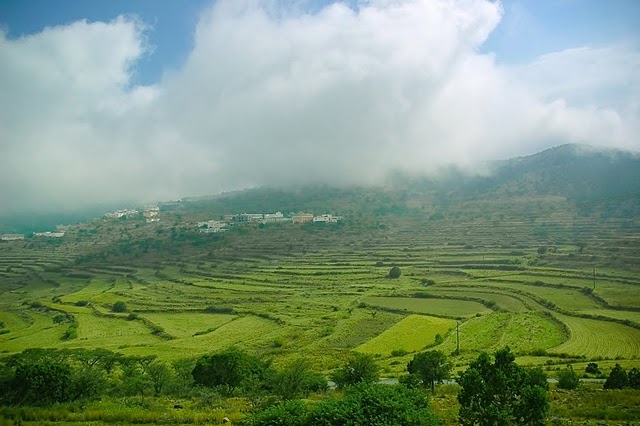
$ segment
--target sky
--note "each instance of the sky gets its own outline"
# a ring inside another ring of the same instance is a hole
[[[0,212],[73,209],[99,203],[165,200],[257,186],[313,183],[366,185],[382,183],[390,173],[429,174],[453,163],[471,172],[481,172],[483,161],[530,154],[568,142],[640,152],[640,2],[635,0],[348,0],[112,0],[107,2],[79,0],[1,0],[0,5]]]

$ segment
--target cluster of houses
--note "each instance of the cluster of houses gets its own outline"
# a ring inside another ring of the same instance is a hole
[[[146,205],[143,212],[143,216],[144,216],[147,223],[159,222],[160,220],[158,216],[159,214],[159,206],[154,204],[155,205]]]
[[[104,214],[104,217],[108,219],[120,219],[122,218],[129,219],[137,217],[140,215],[140,211],[133,209],[124,209]],[[159,222],[159,209],[158,205],[146,205],[142,213],[147,223]]]
[[[64,236],[66,232],[53,232],[48,231],[44,232],[34,232],[33,235],[35,237],[43,237],[56,238],[60,238]]]
[[[109,219],[132,218],[138,215],[140,211],[133,209],[121,209],[123,210],[118,210],[114,212],[106,213],[104,217]]]
[[[323,222],[324,223],[336,223],[344,219],[340,216],[335,216],[331,214],[323,214],[315,217],[312,213],[291,213],[286,216],[281,212],[277,211],[278,212],[265,214],[255,213],[229,214],[224,216],[224,221],[213,220],[198,222],[197,226],[200,232],[207,233],[216,233],[226,231],[230,225],[246,223],[255,223],[262,224],[282,222],[301,223]]]
[[[66,233],[62,231],[56,232],[45,231],[47,232],[33,232],[33,237],[57,238],[63,237]],[[11,241],[24,240],[26,235],[22,234],[0,234],[0,241]]]

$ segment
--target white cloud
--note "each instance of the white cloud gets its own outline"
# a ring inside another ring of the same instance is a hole
[[[145,199],[214,192],[253,184],[315,181],[358,183],[376,182],[395,168],[424,173],[450,161],[471,166],[482,160],[524,154],[569,141],[638,149],[640,56],[633,47],[583,48],[549,54],[524,67],[498,66],[492,56],[477,51],[501,19],[501,4],[482,0],[375,0],[360,3],[357,11],[339,3],[305,15],[300,7],[285,7],[279,2],[221,0],[204,12],[196,29],[194,47],[182,68],[167,74],[153,87],[130,87],[136,61],[147,53],[143,25],[127,17],[106,23],[78,22],[12,41],[0,33],[0,180],[3,199],[27,205],[88,202],[134,198]]]

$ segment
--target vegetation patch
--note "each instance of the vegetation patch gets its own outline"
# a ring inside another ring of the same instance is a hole
[[[436,344],[436,336],[445,337],[448,332],[455,328],[456,323],[454,320],[421,315],[411,315],[386,330],[381,334],[363,344],[356,348],[357,351],[367,353],[389,356],[393,351],[402,350],[409,352],[414,352]]]
[[[414,313],[428,314],[436,316],[452,318],[466,317],[470,317],[477,314],[486,314],[492,311],[480,303],[472,301],[445,299],[416,298],[398,297],[368,297],[363,300],[368,305]]]
[[[558,318],[567,325],[570,332],[569,339],[564,343],[549,350],[550,353],[564,353],[584,356],[588,358],[635,358],[640,357],[640,330],[617,323],[580,318],[557,314]]]

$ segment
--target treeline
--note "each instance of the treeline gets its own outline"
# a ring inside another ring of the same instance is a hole
[[[173,398],[191,398],[206,389],[225,397],[242,398],[251,402],[254,411],[242,419],[243,424],[254,426],[285,425],[295,426],[320,425],[408,425],[425,426],[440,423],[429,407],[429,394],[436,384],[448,379],[453,367],[444,352],[430,351],[416,354],[407,366],[407,374],[400,378],[400,385],[379,385],[379,367],[372,356],[355,353],[329,377],[340,391],[310,404],[304,401],[311,393],[322,394],[329,390],[327,377],[314,371],[309,360],[299,359],[280,369],[276,368],[268,361],[236,348],[228,349],[196,359],[167,363],[150,356],[128,356],[102,349],[90,350],[81,349],[67,350],[33,349],[2,359],[0,363],[0,403],[5,406],[45,406],[73,401],[90,401],[105,397],[136,396],[142,399],[151,396],[169,395]],[[546,376],[541,369],[528,370],[517,365],[510,350],[506,348],[497,352],[493,361],[488,354],[483,354],[456,378],[461,387],[458,399],[461,406],[460,421],[464,424],[493,424],[503,420],[508,424],[543,424],[549,408]]]

